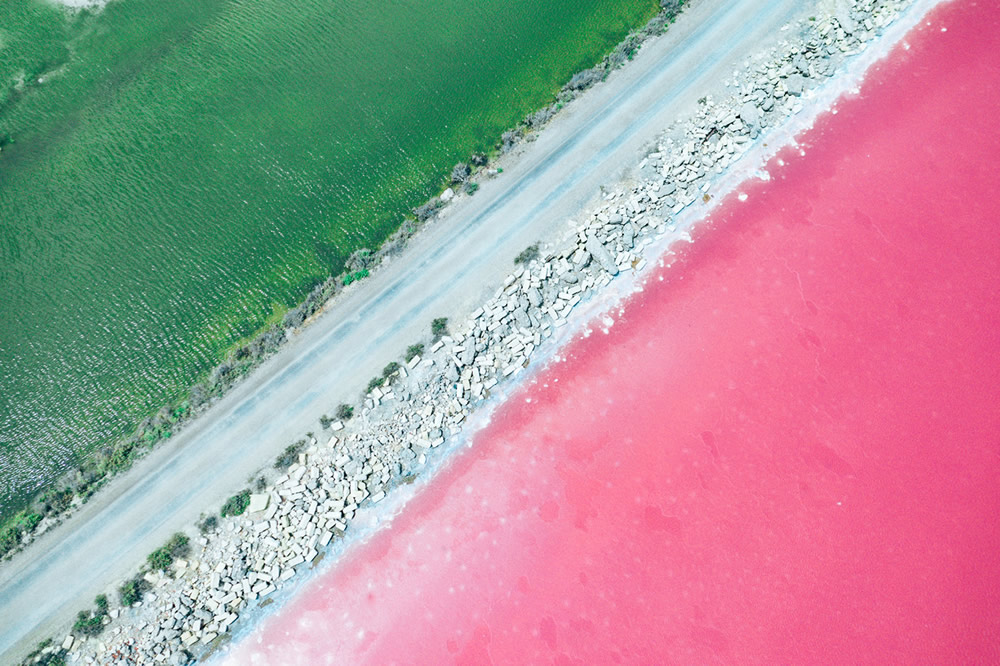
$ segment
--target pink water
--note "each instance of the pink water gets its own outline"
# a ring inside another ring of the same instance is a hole
[[[1000,239],[1000,8],[993,2],[958,1],[942,8],[866,80],[860,97],[844,100],[803,139],[806,155],[790,150],[771,166],[772,181],[746,185],[747,202],[726,201],[683,252],[633,300],[611,330],[571,344],[567,361],[549,368],[501,410],[493,425],[384,531],[315,583],[230,656],[235,664],[723,663],[979,663],[1000,661]]]

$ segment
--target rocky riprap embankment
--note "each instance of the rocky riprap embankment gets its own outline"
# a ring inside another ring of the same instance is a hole
[[[209,650],[252,604],[259,604],[284,583],[317,560],[321,553],[348,530],[359,506],[382,501],[395,485],[413,479],[448,439],[458,434],[467,418],[498,383],[525,370],[539,346],[564,324],[575,308],[623,272],[643,269],[645,247],[675,229],[671,219],[687,206],[705,197],[711,179],[744,154],[757,136],[798,110],[800,97],[834,72],[842,61],[876,36],[908,2],[891,2],[859,2],[843,10],[804,21],[782,45],[756,56],[730,85],[737,91],[721,103],[703,99],[696,114],[667,130],[657,148],[639,165],[640,183],[606,194],[601,204],[571,236],[555,242],[538,257],[509,275],[494,296],[449,335],[396,371],[388,385],[368,392],[362,412],[348,427],[336,422],[322,442],[313,437],[296,462],[264,492],[253,496],[247,515],[222,521],[217,533],[198,539],[193,559],[175,562],[169,575],[145,574],[153,588],[136,607],[112,610],[103,636],[80,641],[71,636],[43,652],[67,654],[71,663],[185,663]]]

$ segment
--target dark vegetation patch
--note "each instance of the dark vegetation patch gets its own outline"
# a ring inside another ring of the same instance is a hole
[[[142,600],[143,595],[150,589],[149,583],[140,575],[137,576],[123,583],[119,588],[119,597],[121,605],[127,607],[132,605]]]
[[[538,259],[539,255],[539,245],[536,243],[524,249],[514,260],[514,264],[528,264],[532,261]]]
[[[65,666],[67,663],[68,652],[61,648],[53,649],[53,640],[50,638],[39,643],[33,651],[27,655],[21,663],[21,666],[33,665],[50,666]],[[48,648],[49,652],[45,652]]]
[[[290,466],[296,462],[300,453],[305,449],[307,442],[304,438],[290,445],[277,457],[273,467],[281,471],[287,470]]]
[[[100,635],[103,631],[105,623],[104,620],[108,613],[108,601],[106,595],[100,594],[95,599],[95,610],[90,611],[86,610],[82,610],[78,612],[77,617],[72,629],[73,634],[79,636],[91,637]]]
[[[435,318],[431,324],[431,332],[434,340],[437,341],[442,337],[448,334],[448,318]]]
[[[186,557],[190,552],[190,546],[189,539],[184,533],[175,533],[165,545],[155,550],[147,556],[147,562],[152,570],[157,570],[164,571],[171,566],[176,559]]]

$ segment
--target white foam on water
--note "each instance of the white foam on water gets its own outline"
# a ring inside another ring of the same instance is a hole
[[[48,0],[50,3],[73,10],[91,9],[102,10],[110,0]]]

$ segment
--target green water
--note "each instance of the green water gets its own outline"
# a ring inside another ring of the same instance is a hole
[[[588,66],[656,11],[656,0],[117,0],[100,9],[72,12],[44,0],[0,0],[0,512],[109,440],[131,431],[145,415],[179,396],[233,345],[339,268],[352,249],[375,245],[399,224],[402,213],[434,192],[454,163],[495,144],[501,132],[544,103],[577,70]]]

